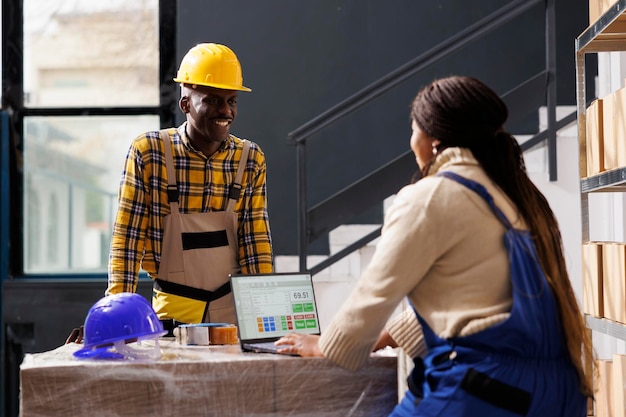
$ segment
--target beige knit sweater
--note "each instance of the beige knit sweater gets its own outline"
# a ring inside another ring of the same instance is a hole
[[[515,227],[525,228],[511,202],[491,181],[467,149],[451,148],[442,151],[427,177],[402,189],[387,212],[381,236],[370,264],[363,273],[355,288],[321,336],[319,346],[325,357],[348,369],[357,369],[365,363],[385,324],[393,337],[410,357],[425,353],[425,348],[421,328],[411,309],[388,322],[391,315],[403,298],[407,297],[434,332],[443,338],[473,334],[506,319],[512,306],[512,295],[508,258],[503,239],[504,228],[479,195],[454,181],[432,175],[440,171],[451,171],[482,184],[493,197],[495,202]]]

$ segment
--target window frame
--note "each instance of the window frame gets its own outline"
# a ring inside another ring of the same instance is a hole
[[[2,1],[2,108],[3,112],[1,141],[0,146],[2,161],[8,161],[0,166],[0,178],[8,178],[8,184],[1,189],[3,203],[0,207],[2,213],[0,227],[4,232],[0,233],[0,279],[68,279],[69,274],[71,280],[84,279],[99,279],[106,278],[106,272],[81,274],[75,273],[25,274],[24,269],[25,254],[23,245],[24,215],[24,173],[13,155],[23,153],[24,118],[34,116],[123,116],[158,115],[161,128],[174,125],[178,103],[178,89],[173,80],[176,70],[177,0],[158,0],[159,64],[159,106],[59,107],[42,107],[30,108],[24,106],[24,47],[23,24],[13,24],[24,21],[24,0]]]

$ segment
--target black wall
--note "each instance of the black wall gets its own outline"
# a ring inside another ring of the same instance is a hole
[[[178,62],[191,46],[201,42],[225,43],[234,50],[242,63],[244,82],[253,92],[240,94],[239,114],[232,133],[256,141],[266,152],[268,165],[268,196],[275,253],[279,255],[296,254],[296,148],[287,143],[288,133],[329,108],[508,3],[500,0],[441,1],[389,0],[383,2],[368,0],[183,0],[178,3]],[[542,3],[528,10],[522,16],[401,84],[385,95],[310,138],[307,148],[309,206],[316,204],[407,150],[410,133],[408,110],[412,98],[420,87],[437,77],[455,74],[471,75],[483,79],[499,93],[505,93],[545,68],[545,11]],[[575,104],[575,74],[574,39],[588,24],[588,2],[581,0],[558,0],[556,4],[557,22],[558,88],[558,104]],[[533,116],[520,126],[507,126],[517,134],[537,132],[537,118]],[[383,211],[379,208],[367,213],[354,222],[381,222]],[[318,242],[311,252],[326,252],[326,242]]]

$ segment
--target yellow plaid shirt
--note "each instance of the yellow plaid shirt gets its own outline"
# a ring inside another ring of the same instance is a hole
[[[171,212],[167,196],[167,179],[163,146],[158,130],[140,135],[133,141],[127,155],[118,197],[118,209],[113,230],[110,255],[107,294],[136,291],[140,266],[152,277],[156,277],[160,260],[163,235],[163,218]],[[179,208],[181,213],[199,213],[225,210],[228,202],[228,194],[235,177],[244,142],[231,134],[218,150],[208,158],[191,147],[182,125],[180,129],[172,128],[168,129],[173,148],[173,154],[179,197]],[[273,271],[273,256],[266,200],[266,163],[264,154],[258,145],[252,142],[242,182],[241,196],[235,206],[238,222],[239,257],[242,273],[266,273]]]

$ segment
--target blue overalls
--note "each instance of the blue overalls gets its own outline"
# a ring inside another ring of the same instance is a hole
[[[443,416],[450,417],[511,417],[515,416],[554,417],[581,417],[586,415],[586,397],[580,392],[580,378],[569,357],[557,304],[540,265],[529,232],[514,229],[508,220],[495,204],[492,197],[482,185],[450,172],[437,174],[454,180],[476,192],[483,197],[506,228],[505,243],[509,254],[513,296],[513,306],[508,319],[490,328],[468,336],[443,339],[437,336],[420,315],[415,311],[422,328],[428,351],[422,362],[419,358],[409,380],[410,390],[390,415],[394,417],[416,416],[425,417]]]

